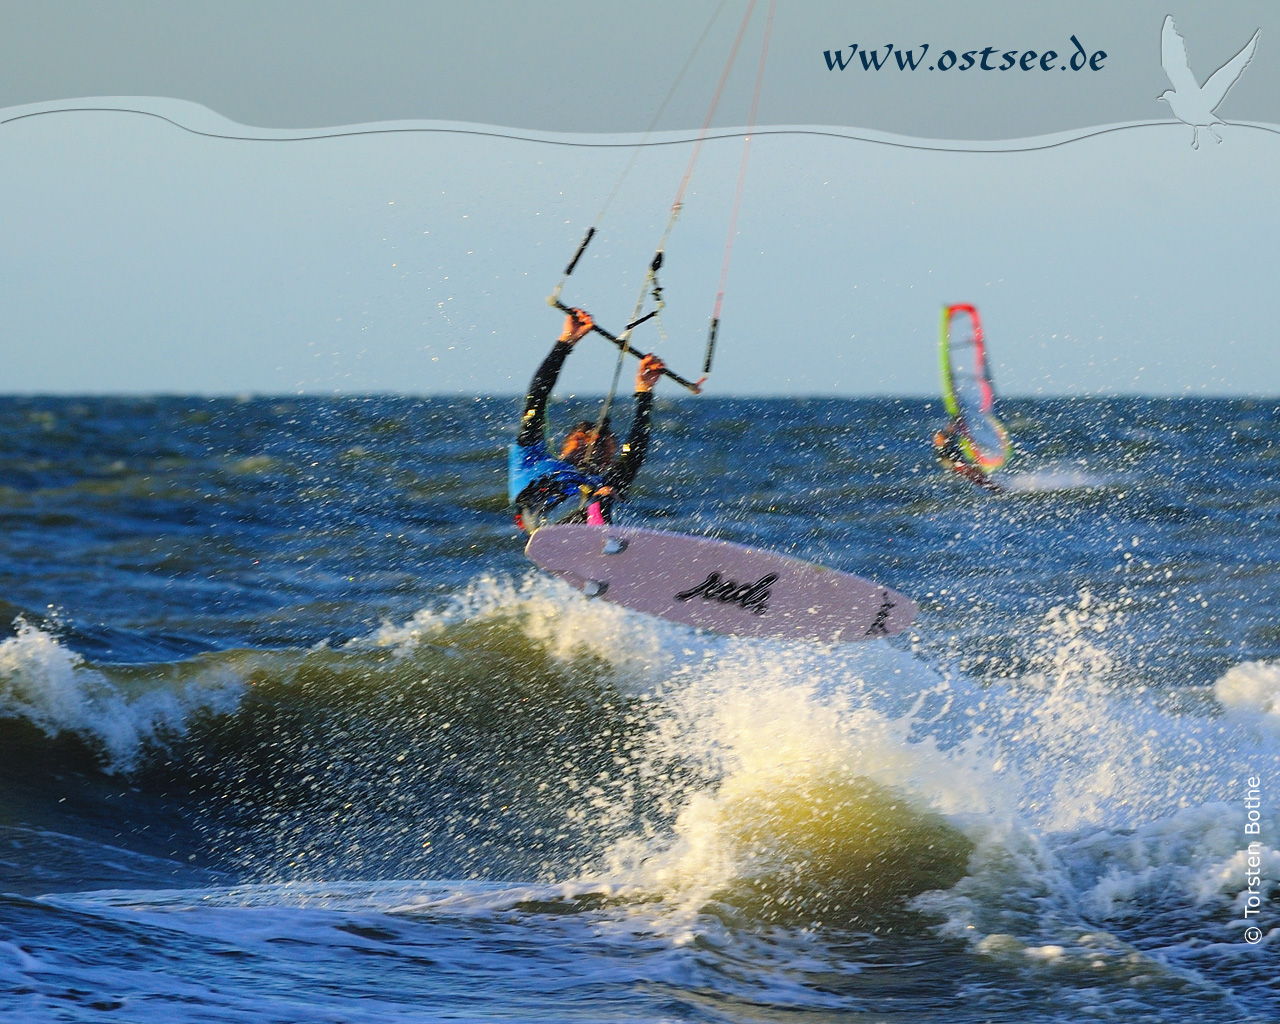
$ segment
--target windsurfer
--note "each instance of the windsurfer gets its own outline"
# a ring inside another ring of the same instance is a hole
[[[634,413],[630,432],[620,451],[607,417],[601,425],[589,420],[580,421],[565,439],[558,458],[552,456],[545,440],[545,406],[563,365],[573,346],[595,326],[589,313],[575,308],[565,320],[564,330],[531,381],[517,438],[509,457],[509,496],[516,509],[516,524],[528,533],[549,522],[609,523],[614,502],[622,500],[640,468],[648,449],[653,386],[666,367],[655,355],[644,355],[636,377]]]
[[[972,463],[966,456],[960,441],[960,435],[963,428],[963,420],[958,416],[952,418],[945,427],[936,432],[933,443],[935,453],[943,467],[956,473],[978,486],[997,491],[1001,489],[980,468]]]

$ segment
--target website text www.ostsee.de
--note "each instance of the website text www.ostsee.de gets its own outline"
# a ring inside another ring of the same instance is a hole
[[[1103,50],[1088,51],[1074,34],[1070,36],[1070,46],[1061,51],[1013,48],[1003,50],[999,47],[990,45],[958,52],[954,49],[933,50],[938,55],[926,64],[931,47],[928,42],[905,50],[890,43],[870,48],[852,42],[847,48],[823,51],[827,69],[834,71],[855,70],[874,71],[889,70],[912,71],[920,70],[959,71],[1048,71],[1056,69],[1076,71],[1100,71],[1104,69],[1107,52]]]

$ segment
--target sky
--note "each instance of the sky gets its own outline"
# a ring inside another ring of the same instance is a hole
[[[0,82],[0,342],[7,393],[519,394],[561,324],[546,300],[589,224],[600,229],[562,294],[616,333],[630,316],[695,145],[697,130],[746,2],[730,0],[647,146],[636,146],[716,4],[653,5],[667,33],[596,20],[580,5],[491,3],[451,6],[431,25],[410,19],[423,5],[375,4],[364,18],[347,3],[257,5],[278,18],[247,52],[212,5],[103,4],[71,6],[72,39],[26,5],[2,8],[11,30]],[[936,395],[936,330],[942,304],[971,301],[982,311],[993,372],[1002,395],[1280,395],[1270,302],[1280,207],[1274,186],[1280,123],[1280,18],[1251,3],[1173,10],[1200,82],[1261,30],[1256,54],[1220,108],[1222,143],[1177,121],[1156,97],[1170,86],[1160,66],[1161,9],[1141,2],[1111,16],[1102,5],[988,5],[972,27],[955,21],[954,5],[905,4],[893,24],[872,4],[798,5],[778,4],[733,245],[710,393],[725,395]],[[760,2],[665,250],[662,321],[637,328],[634,345],[659,352],[676,371],[696,378],[724,258],[768,4]],[[850,44],[866,24],[867,39],[1023,47],[1074,34],[1108,53],[1100,70],[1021,78],[828,71],[820,49]],[[579,347],[562,380],[566,390],[601,393],[612,375],[614,350],[598,338]],[[566,84],[563,39],[530,11],[578,26],[582,56]],[[413,65],[403,46],[417,32],[435,58],[415,89],[396,90]],[[502,57],[497,35],[524,40],[534,55]],[[307,13],[307,33],[285,30]]]

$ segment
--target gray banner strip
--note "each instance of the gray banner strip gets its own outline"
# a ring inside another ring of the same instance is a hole
[[[0,108],[110,96],[165,97],[200,104],[233,121],[263,129],[309,129],[394,121],[454,121],[549,133],[634,133],[646,130],[719,4],[707,0],[663,0],[621,6],[588,0],[359,3],[243,0],[210,2],[45,0],[38,5],[8,0],[0,4]],[[781,0],[775,19],[758,120],[761,125],[831,126],[926,139],[1006,140],[1075,132],[1085,128],[1186,117],[1157,98],[1174,86],[1162,62],[1162,25],[1173,14],[1194,83],[1203,86],[1260,32],[1254,55],[1216,109],[1229,122],[1280,123],[1280,7],[1271,2],[997,2],[978,5]],[[728,0],[657,126],[680,133],[701,126],[748,1]],[[713,124],[721,128],[743,125],[747,119],[768,6],[760,0]]]

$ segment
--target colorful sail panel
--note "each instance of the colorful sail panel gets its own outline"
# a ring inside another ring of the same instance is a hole
[[[960,448],[971,463],[987,474],[1001,467],[1011,454],[1011,442],[1007,431],[994,414],[995,399],[987,363],[984,339],[979,314],[974,306],[965,303],[944,307],[941,320],[940,355],[944,400],[947,410],[958,423]]]

